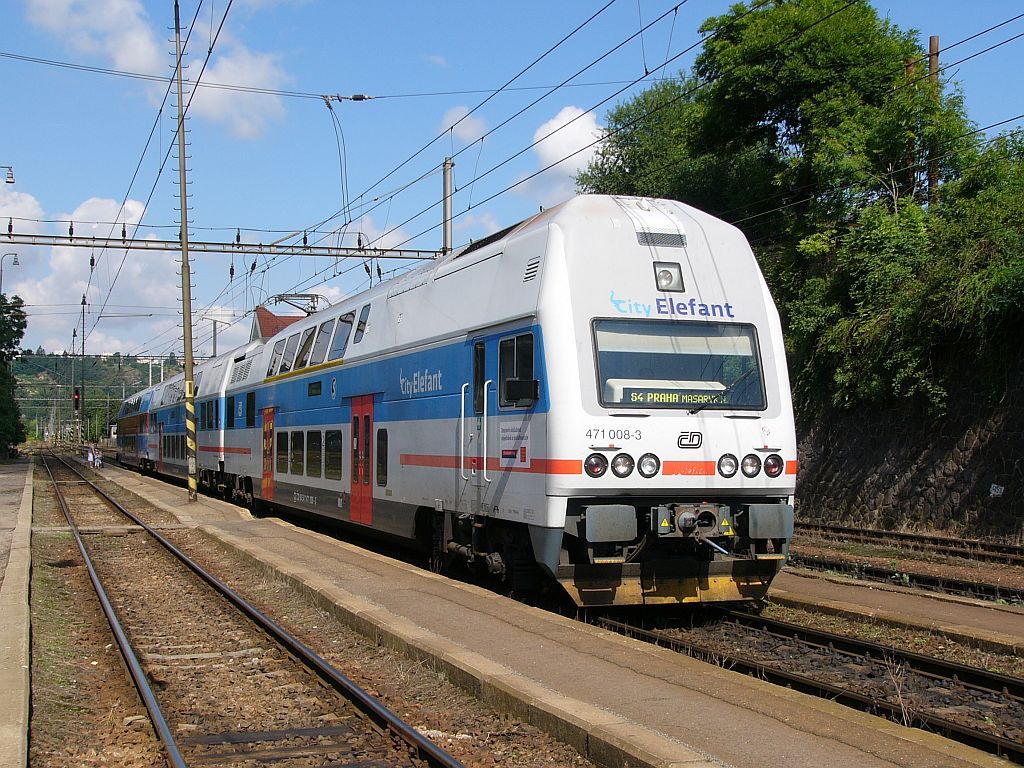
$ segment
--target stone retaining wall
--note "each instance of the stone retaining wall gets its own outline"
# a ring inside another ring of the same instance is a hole
[[[1024,541],[1024,373],[1022,369],[999,402],[974,394],[977,390],[965,385],[963,391],[951,394],[948,416],[937,421],[897,409],[882,411],[866,409],[825,417],[799,430],[798,518],[837,521],[890,529],[931,530],[969,537],[998,536]]]

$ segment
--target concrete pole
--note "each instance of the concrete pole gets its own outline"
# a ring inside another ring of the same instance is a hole
[[[185,389],[186,449],[188,481],[188,502],[197,501],[197,455],[192,348],[191,306],[187,212],[188,206],[182,75],[183,66],[181,44],[179,2],[175,0],[174,8],[177,73],[178,124],[177,131],[179,162],[179,186],[181,209],[182,308],[183,314],[183,330]]]
[[[929,143],[928,154],[928,199],[930,203],[937,200],[939,180],[939,166],[937,158],[937,148],[934,140]],[[929,37],[929,77],[937,103],[939,99],[939,37],[934,35]]]

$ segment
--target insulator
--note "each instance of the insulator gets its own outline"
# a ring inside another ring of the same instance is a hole
[[[252,263],[250,269],[250,273],[255,272],[257,265],[257,261],[254,259]]]
[[[382,279],[382,271],[380,267],[379,262],[376,266],[376,270],[379,281],[380,280]]]
[[[69,237],[73,237],[74,236],[74,232],[73,221],[72,221],[70,222],[69,223],[69,228],[68,233]]]
[[[93,271],[95,267],[95,257],[91,253],[90,258],[90,271]]]
[[[235,272],[235,269],[233,263],[230,265],[229,274],[229,280],[233,280]]]
[[[127,236],[125,224],[123,222],[121,233],[122,241],[125,241]]]
[[[363,248],[363,244],[362,233],[357,233],[357,244],[359,249]]]
[[[364,268],[367,274],[367,275],[372,277],[372,274],[368,263],[364,261]]]
[[[240,228],[236,228],[236,237],[235,241],[236,245],[241,243],[240,242]]]
[[[7,230],[7,231],[10,236],[13,232],[13,222],[12,218],[9,218],[9,220]]]
[[[306,232],[304,232],[303,241],[303,246],[306,247],[308,246],[308,237]]]

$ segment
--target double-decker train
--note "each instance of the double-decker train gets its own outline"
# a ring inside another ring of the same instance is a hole
[[[276,333],[204,362],[195,369],[199,485],[261,510],[273,505],[311,513],[417,545],[440,567],[461,558],[525,590],[556,581],[579,606],[760,600],[785,559],[792,533],[797,455],[791,399],[779,316],[747,241],[738,229],[682,203],[664,200],[586,194],[300,320]],[[187,473],[183,379],[180,375],[129,396],[118,413],[118,460],[146,471],[180,477]]]

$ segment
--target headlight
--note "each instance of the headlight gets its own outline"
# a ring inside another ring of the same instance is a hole
[[[653,264],[656,281],[656,286],[659,291],[667,291],[680,292],[684,291],[684,284],[682,276],[680,263],[676,262],[654,262]]]
[[[645,478],[650,478],[656,475],[660,468],[660,461],[656,455],[648,453],[641,456],[637,463],[638,472]]]
[[[588,456],[584,463],[584,469],[589,476],[595,478],[601,477],[607,471],[608,463],[607,459],[601,454],[596,453]]]
[[[776,478],[782,474],[785,465],[783,459],[778,454],[771,454],[764,459],[764,470],[766,475],[772,478]]]
[[[739,465],[737,458],[731,454],[724,454],[718,461],[717,468],[720,475],[727,478],[733,477],[737,472]]]
[[[626,477],[631,474],[634,468],[634,460],[629,454],[621,453],[612,458],[611,467],[614,474],[619,477]]]
[[[760,472],[761,466],[761,460],[756,454],[749,454],[742,459],[741,467],[743,474],[748,477],[754,477]]]

